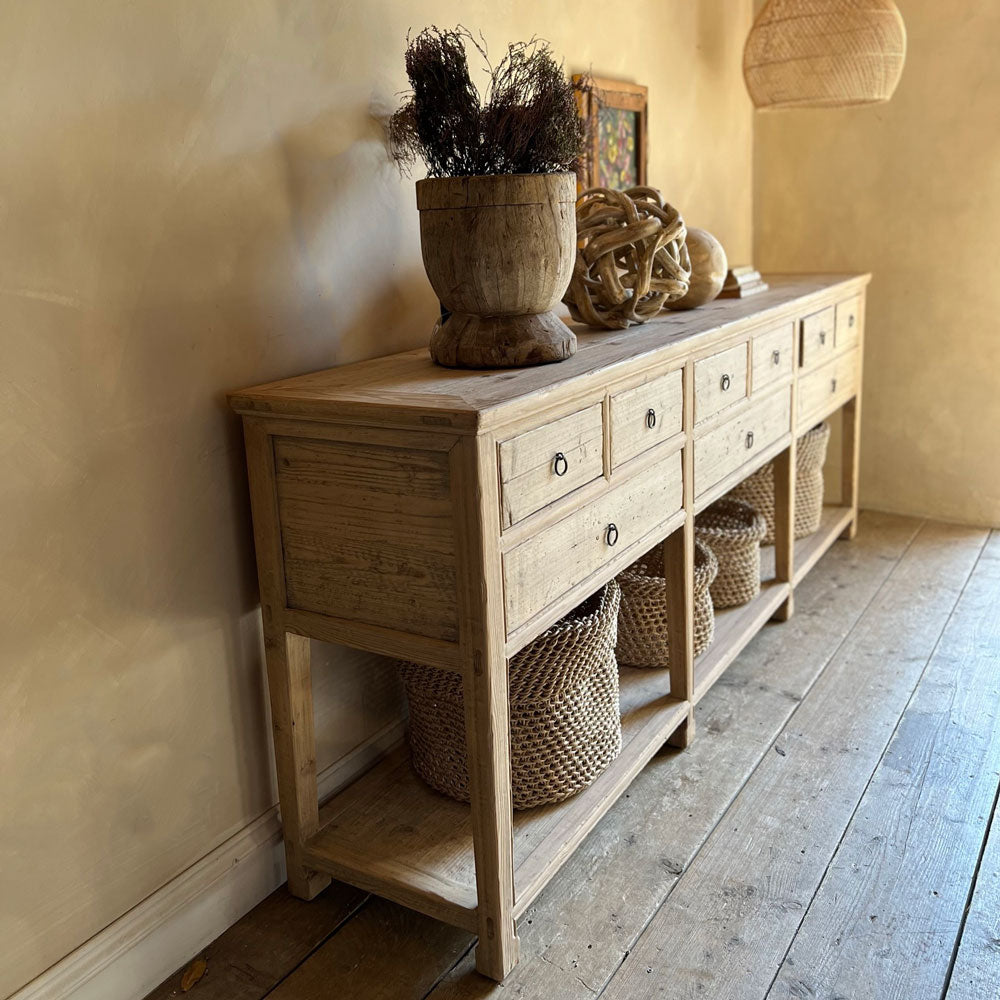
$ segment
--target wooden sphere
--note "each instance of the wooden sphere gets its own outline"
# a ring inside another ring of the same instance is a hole
[[[722,290],[728,268],[727,256],[721,244],[713,235],[702,229],[690,228],[687,232],[686,243],[690,259],[691,271],[688,292],[681,298],[667,303],[668,308],[674,310],[690,309],[704,304],[716,298]]]

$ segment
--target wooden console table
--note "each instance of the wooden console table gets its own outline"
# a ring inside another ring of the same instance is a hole
[[[478,934],[477,967],[499,981],[518,960],[516,921],[664,741],[685,747],[694,736],[693,707],[764,622],[791,615],[794,586],[836,538],[855,533],[864,292],[870,276],[769,276],[770,290],[745,300],[721,300],[691,312],[673,313],[628,332],[580,333],[578,354],[560,365],[495,372],[452,371],[432,365],[425,349],[294,378],[232,394],[230,401],[244,421],[289,889],[307,900],[322,890],[333,876]],[[643,553],[665,538],[665,572],[672,582],[670,671],[621,668],[623,750],[596,783],[566,802],[511,814],[507,659]],[[412,773],[404,746],[318,809],[308,641],[310,637],[428,664],[463,677],[472,796],[471,808],[432,792]],[[776,462],[776,541],[760,595],[748,605],[718,613],[714,645],[696,660],[692,654],[693,518],[697,512],[771,459]],[[843,504],[825,508],[819,532],[793,543],[795,437],[843,406]]]

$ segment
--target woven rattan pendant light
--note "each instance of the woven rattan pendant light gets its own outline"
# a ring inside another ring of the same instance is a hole
[[[906,54],[906,35],[902,18],[893,0],[768,0],[755,20],[744,49],[744,79],[756,108],[819,107],[839,107],[887,101],[892,95],[900,78]]]

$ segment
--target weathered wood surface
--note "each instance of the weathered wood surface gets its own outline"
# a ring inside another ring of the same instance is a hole
[[[698,997],[761,998],[768,991],[853,813],[981,551],[986,533],[969,528],[926,524],[774,744],[645,931],[610,984],[606,997],[624,1000],[669,996],[673,1000]]]
[[[995,535],[984,551],[846,831],[767,998],[774,999],[801,996],[871,996],[891,1000],[937,996],[946,978],[992,811],[1000,767],[1000,742],[997,728],[1000,709],[1000,536]],[[984,999],[1000,993],[1000,978],[977,995]]]
[[[197,1000],[260,1000],[297,967],[364,904],[367,894],[351,886],[336,883],[310,903],[296,898],[283,887],[270,895],[198,955],[206,964],[203,976],[184,995]],[[181,995],[181,981],[190,963],[148,995],[146,1000],[165,1000]]]
[[[831,548],[821,569],[801,583],[797,613],[788,623],[764,629],[696,709],[697,727],[702,736],[681,754],[665,752],[652,761],[521,921],[522,960],[501,986],[485,983],[475,972],[469,955],[449,972],[427,1000],[471,1000],[512,997],[576,1000],[600,993],[623,962],[649,918],[662,903],[784,724],[874,598],[919,527],[919,521],[866,513],[857,544]]]

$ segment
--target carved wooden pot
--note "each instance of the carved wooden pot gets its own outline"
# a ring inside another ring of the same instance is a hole
[[[576,227],[575,209],[576,179],[571,173],[557,174],[483,176],[427,179],[417,182],[423,262],[432,287],[450,316],[435,327],[430,344],[431,357],[442,365],[462,368],[508,368],[560,361],[576,353],[576,336],[552,311],[569,285],[575,257]]]

